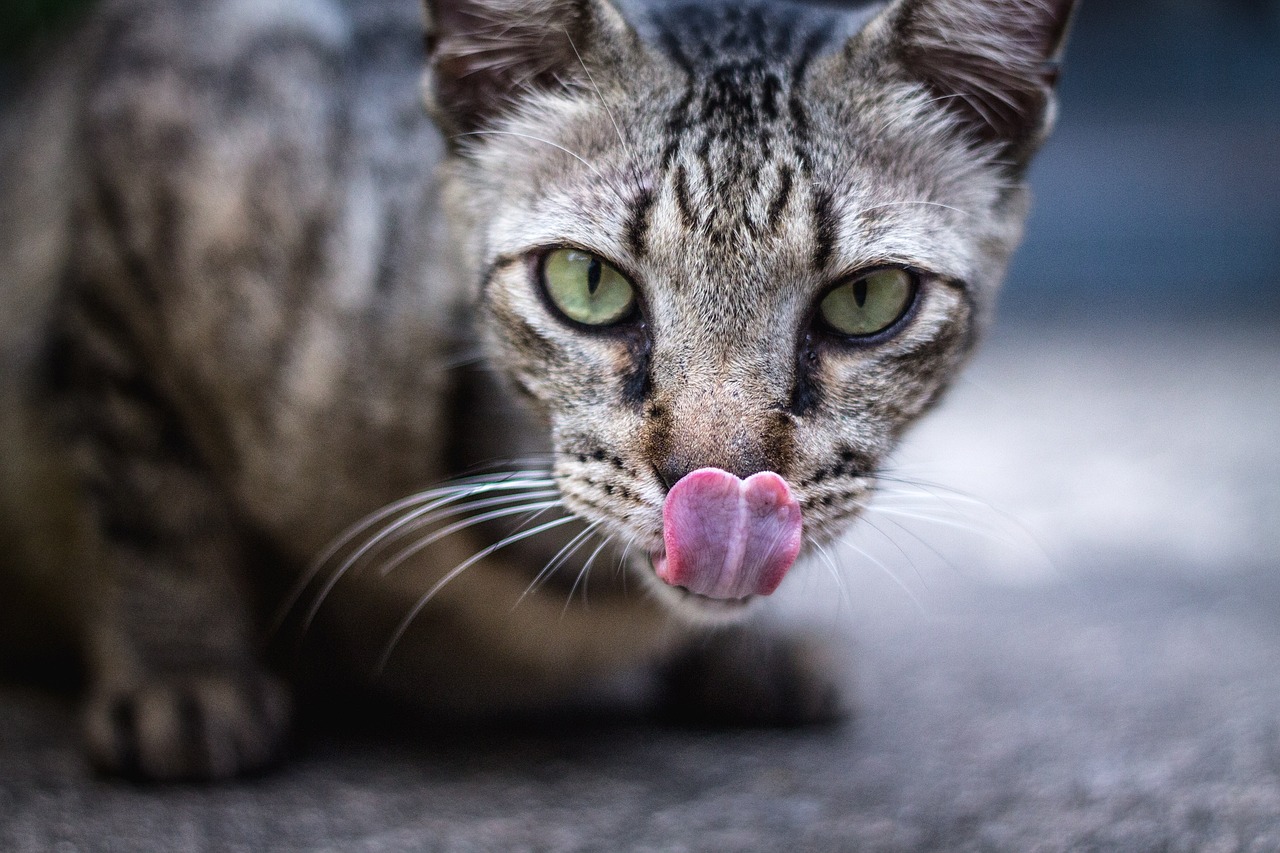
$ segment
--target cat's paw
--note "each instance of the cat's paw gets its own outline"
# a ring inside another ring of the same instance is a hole
[[[733,631],[698,642],[670,663],[665,673],[666,691],[664,710],[675,719],[705,725],[730,726],[793,726],[835,723],[851,714],[846,683],[847,675],[830,648],[812,640],[766,637]]]
[[[83,716],[89,757],[99,770],[137,780],[170,782],[220,780],[261,771],[277,761],[286,745],[292,717],[292,702],[288,688],[275,676],[259,672],[181,675],[155,680],[129,689],[97,691],[90,699]]]

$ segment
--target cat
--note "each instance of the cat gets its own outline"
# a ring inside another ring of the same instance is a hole
[[[652,673],[671,706],[726,723],[799,724],[837,719],[848,706],[820,645],[761,626],[752,616],[805,555],[846,531],[872,496],[887,453],[946,390],[985,326],[1028,208],[1025,169],[1054,122],[1054,83],[1074,0],[899,0],[862,6],[779,2],[651,3],[580,0],[306,0],[103,0],[61,48],[45,57],[6,112],[3,205],[5,576],[59,601],[86,663],[84,735],[89,757],[103,771],[154,780],[223,779],[269,767],[287,746],[294,679],[362,679],[425,707],[478,715],[547,705],[626,675]]]

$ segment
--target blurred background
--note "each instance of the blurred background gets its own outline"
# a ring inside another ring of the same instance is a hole
[[[1280,155],[1280,3],[1273,0],[1085,0],[1080,11],[1062,78],[1059,129],[1039,160],[1032,179],[1039,199],[1027,240],[1012,271],[1005,315],[1030,320],[1069,313],[1087,321],[1104,321],[1116,311],[1153,317],[1220,317],[1245,321],[1280,310]]]

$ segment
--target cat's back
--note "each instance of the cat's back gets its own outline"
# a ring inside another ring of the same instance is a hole
[[[8,328],[30,329],[77,234],[72,233],[76,217],[132,219],[127,197],[114,204],[102,197],[117,185],[132,189],[141,197],[163,182],[176,182],[195,157],[215,161],[224,185],[262,196],[274,190],[266,173],[244,181],[245,172],[310,161],[330,172],[351,172],[356,161],[372,174],[408,177],[410,162],[419,185],[442,148],[419,102],[417,82],[422,60],[420,11],[414,0],[100,0],[73,29],[31,53],[17,70],[12,94],[0,100],[0,147],[7,167],[0,177],[0,255],[8,269],[0,293]],[[208,181],[190,190],[210,194],[219,188]],[[326,176],[316,176],[326,189],[334,189]]]
[[[177,400],[193,383],[208,382],[200,392],[218,399],[222,419],[255,416],[283,435],[297,402],[260,377],[273,370],[314,362],[315,342],[382,299],[381,315],[407,314],[396,307],[452,300],[450,293],[423,297],[415,285],[424,278],[436,252],[433,166],[444,146],[420,104],[421,11],[414,0],[99,0],[75,27],[30,55],[0,113],[0,341],[0,544],[35,540],[31,531],[8,529],[31,518],[49,519],[60,512],[31,506],[32,480],[48,481],[44,466],[57,455],[42,447],[48,424],[38,423],[59,335],[74,335],[83,347],[121,332],[143,342],[165,337],[167,347],[146,349],[143,368],[160,382],[174,359],[195,366],[169,394]],[[326,328],[303,327],[298,317],[322,315]]]

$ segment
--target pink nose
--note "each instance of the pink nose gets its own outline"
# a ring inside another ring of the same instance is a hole
[[[774,591],[798,556],[802,542],[802,513],[784,478],[772,472],[758,472],[744,480],[718,468],[703,468],[684,476],[669,492],[664,505],[664,541],[667,553],[654,557],[655,572],[664,582],[710,598],[739,599],[754,595],[768,595]]]

